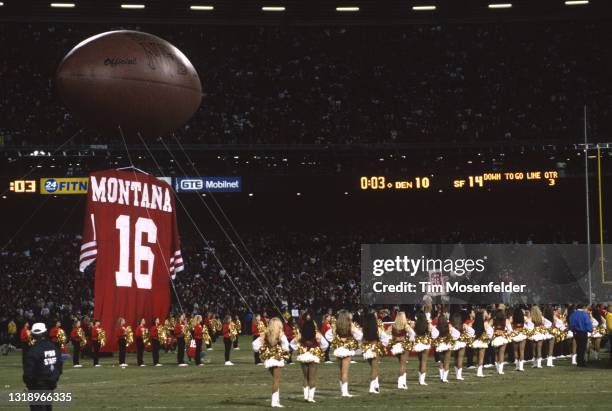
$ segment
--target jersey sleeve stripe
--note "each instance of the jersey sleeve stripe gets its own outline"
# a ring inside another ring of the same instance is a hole
[[[97,242],[96,241],[92,241],[90,242],[84,243],[81,247],[81,251],[82,251],[89,248],[97,246]]]
[[[83,252],[82,252],[80,256],[80,260],[82,260],[93,255],[97,255],[97,249],[94,249],[89,251]]]
[[[79,270],[82,272],[97,259],[95,257],[93,258],[82,261],[81,262],[79,266]]]

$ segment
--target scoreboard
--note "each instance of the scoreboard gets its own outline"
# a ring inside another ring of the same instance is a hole
[[[209,177],[157,177],[171,184],[177,193],[227,193],[252,192],[302,193],[311,192],[318,193],[399,192],[460,192],[487,191],[495,188],[504,189],[513,187],[518,189],[533,187],[544,190],[556,190],[565,176],[560,176],[558,171],[547,169],[536,169],[520,170],[486,171],[478,173],[448,175],[448,173],[439,175],[423,172],[411,175],[360,175],[350,174],[329,176],[324,175],[305,176],[301,175],[235,176]],[[88,189],[88,177],[57,177],[6,179],[0,181],[4,192],[9,191],[13,193],[50,195],[71,194],[86,194]]]
[[[520,170],[518,171],[490,171],[477,174],[448,176],[423,175],[399,177],[377,176],[360,176],[358,186],[361,191],[407,191],[412,190],[419,191],[452,189],[453,190],[465,190],[489,188],[493,186],[531,186],[536,185],[548,188],[556,188],[559,178],[558,170]]]

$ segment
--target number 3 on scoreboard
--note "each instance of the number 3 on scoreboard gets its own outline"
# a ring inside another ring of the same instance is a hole
[[[135,227],[134,244],[133,248],[134,252],[134,256],[133,265],[136,284],[139,289],[152,289],[152,277],[155,257],[150,247],[142,244],[143,240],[143,235],[146,234],[148,244],[155,244],[157,240],[157,228],[152,219],[139,217],[136,222]],[[129,215],[120,215],[116,220],[116,229],[119,230],[119,270],[115,272],[117,287],[132,287],[132,273],[129,266],[131,250],[130,235],[131,228]],[[147,268],[145,273],[141,272],[143,261],[147,263]]]

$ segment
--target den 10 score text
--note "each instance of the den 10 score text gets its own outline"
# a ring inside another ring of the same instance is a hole
[[[360,190],[367,190],[425,190],[430,188],[431,182],[430,177],[417,177],[405,179],[389,179],[383,176],[362,176],[360,179]]]

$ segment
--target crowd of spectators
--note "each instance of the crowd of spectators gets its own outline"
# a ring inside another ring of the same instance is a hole
[[[276,312],[289,309],[307,309],[317,313],[343,308],[358,309],[360,305],[360,262],[361,244],[374,243],[431,243],[482,242],[513,243],[519,235],[524,235],[522,242],[572,242],[568,237],[562,238],[553,232],[543,233],[543,237],[508,232],[495,234],[485,230],[470,230],[466,227],[450,230],[440,237],[438,229],[427,227],[393,231],[383,225],[373,224],[357,228],[332,232],[279,230],[273,234],[260,231],[245,233],[240,237],[210,239],[207,245],[199,238],[183,237],[182,249],[186,270],[175,277],[172,287],[172,312],[183,311],[189,313],[215,312],[219,313]],[[21,240],[14,241],[0,252],[0,267],[3,273],[3,297],[0,301],[0,318],[48,318],[68,318],[72,315],[92,317],[93,311],[93,273],[90,269],[84,273],[79,272],[77,266],[81,238],[75,234],[54,234],[34,237],[20,236]]]
[[[389,27],[262,27],[240,26],[222,27],[161,25],[124,27],[151,32],[172,42],[190,58],[200,75],[205,95],[199,112],[177,133],[186,144],[324,144],[499,141],[515,139],[535,141],[549,139],[574,142],[582,139],[583,106],[588,104],[592,138],[605,138],[612,132],[609,69],[612,62],[608,21],[530,22],[471,24],[415,25]],[[99,32],[120,28],[104,25],[69,23],[3,24],[0,28],[0,43],[5,45],[0,61],[0,78],[4,79],[0,94],[0,141],[7,145],[60,144],[80,128],[60,102],[54,87],[54,73],[63,56],[80,41]],[[117,143],[117,136],[102,136],[88,130],[73,139],[76,144]]]

